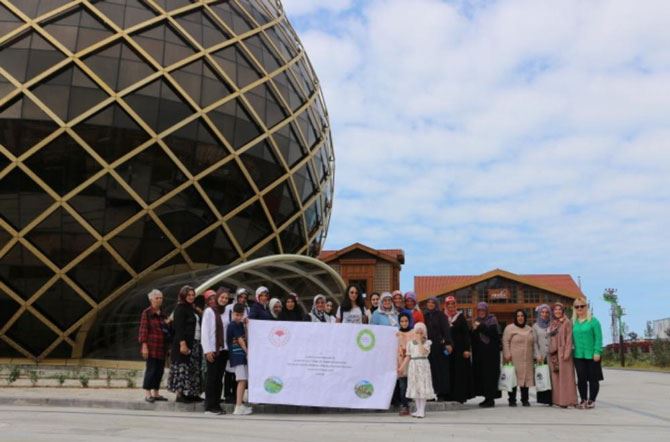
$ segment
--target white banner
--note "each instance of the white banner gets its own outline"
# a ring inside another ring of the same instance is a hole
[[[397,328],[387,326],[348,324],[330,324],[306,322],[260,321],[249,321],[249,352],[248,356],[249,372],[249,403],[260,403],[364,409],[388,409],[396,381]]]

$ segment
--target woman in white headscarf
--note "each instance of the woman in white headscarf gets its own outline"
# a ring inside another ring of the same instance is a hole
[[[384,292],[381,296],[378,308],[372,315],[371,324],[378,325],[382,325],[398,327],[399,326],[398,313],[393,303],[392,293]]]
[[[282,311],[282,304],[280,300],[276,298],[272,298],[269,302],[269,309],[272,316],[274,320],[278,320],[280,315]]]
[[[330,323],[331,321],[330,315],[325,312],[326,304],[326,297],[321,294],[317,294],[314,298],[312,308],[309,314],[310,320],[313,322]]]

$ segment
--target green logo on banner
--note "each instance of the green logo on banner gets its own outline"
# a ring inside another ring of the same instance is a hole
[[[358,347],[363,351],[369,351],[373,349],[375,345],[376,339],[374,333],[369,329],[362,329],[358,334],[356,340]]]
[[[264,383],[264,387],[265,391],[271,394],[276,394],[281,391],[283,387],[283,383],[281,379],[273,376],[266,379]]]

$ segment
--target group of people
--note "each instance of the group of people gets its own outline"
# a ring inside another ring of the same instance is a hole
[[[247,319],[336,323],[370,324],[397,327],[397,384],[393,399],[403,417],[410,414],[410,398],[415,402],[415,417],[424,417],[426,401],[433,399],[463,403],[477,396],[484,396],[479,407],[493,407],[501,394],[499,383],[502,362],[513,365],[518,385],[508,392],[508,405],[517,406],[517,392],[523,406],[530,406],[529,388],[534,386],[535,366],[548,364],[551,375],[551,390],[537,391],[537,403],[583,409],[594,407],[603,373],[599,363],[602,352],[602,335],[600,323],[591,314],[585,298],[574,300],[572,320],[566,317],[564,304],[538,305],[535,323],[531,326],[524,310],[516,310],[514,322],[503,330],[485,302],[477,303],[476,316],[471,319],[458,309],[455,297],[448,296],[443,307],[438,298],[429,298],[421,310],[414,292],[374,293],[370,295],[370,308],[365,305],[365,296],[357,286],[351,284],[336,311],[333,301],[320,294],[313,297],[310,311],[305,311],[296,293],[289,293],[283,300],[271,297],[268,288],[261,286],[255,291],[253,303],[248,290],[239,288],[233,297],[230,290],[224,287],[204,292],[205,309],[195,306],[195,289],[187,285],[179,291],[177,306],[169,318],[161,308],[164,295],[157,289],[148,294],[151,305],[141,313],[139,336],[142,356],[147,360],[144,382],[145,400],[151,402],[167,400],[158,393],[169,345],[171,360],[167,389],[175,393],[177,402],[199,402],[204,389],[205,412],[212,414],[223,414],[222,401],[235,401],[235,415],[251,414],[252,408],[243,402],[247,379]],[[205,385],[202,389],[203,360],[206,367]]]

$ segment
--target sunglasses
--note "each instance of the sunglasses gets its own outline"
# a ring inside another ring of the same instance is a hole
[[[574,305],[574,308],[579,309],[585,308],[587,306],[585,305]]]

